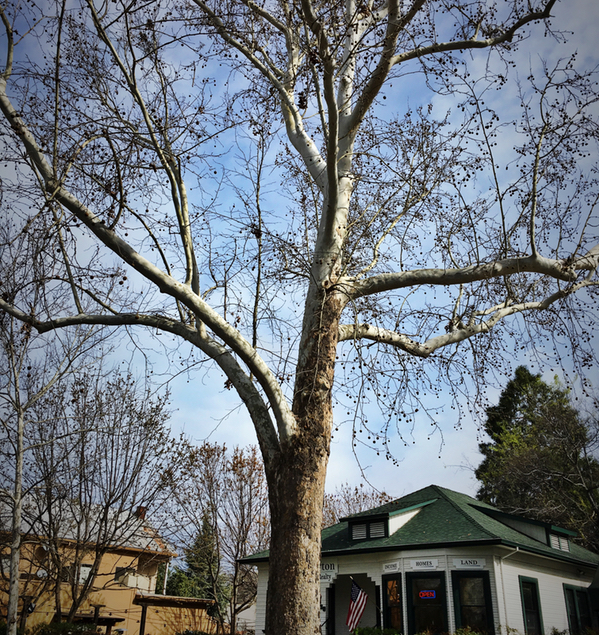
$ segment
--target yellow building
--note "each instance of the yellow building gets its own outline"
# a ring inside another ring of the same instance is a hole
[[[189,629],[216,633],[216,622],[206,614],[213,601],[193,598],[179,598],[155,594],[158,566],[169,561],[175,555],[145,519],[144,510],[137,510],[135,526],[120,543],[109,547],[99,562],[98,570],[89,593],[77,611],[74,620],[97,624],[106,634],[117,632],[127,635],[171,635]],[[30,628],[42,622],[49,622],[56,618],[56,584],[51,581],[47,539],[30,531],[23,538],[20,568],[20,595],[19,606],[21,627]],[[94,544],[85,544],[79,566],[67,565],[65,579],[60,585],[61,619],[65,619],[72,604],[72,581],[78,588],[89,578],[96,552]],[[5,532],[3,538],[0,534],[0,555],[2,567],[0,578],[0,620],[6,619],[8,595],[8,566],[9,556],[8,543]],[[69,563],[75,561],[74,552],[78,543],[67,535],[59,542],[63,561]]]

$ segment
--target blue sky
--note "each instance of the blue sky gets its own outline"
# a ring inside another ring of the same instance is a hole
[[[477,444],[482,440],[480,429],[483,420],[471,418],[466,403],[466,414],[458,421],[454,410],[442,408],[437,421],[438,429],[433,428],[425,418],[417,419],[412,431],[406,431],[403,442],[397,440],[392,448],[399,462],[397,467],[371,452],[360,452],[358,461],[352,452],[350,425],[342,425],[333,439],[327,484],[330,491],[342,483],[358,484],[365,476],[373,486],[397,497],[433,483],[474,495],[478,487],[472,470],[481,462]],[[218,371],[204,374],[200,369],[190,378],[182,376],[170,382],[171,398],[174,410],[172,420],[174,431],[181,431],[198,442],[208,440],[233,446],[257,443],[248,415],[233,392],[225,389],[224,379]],[[544,37],[542,25],[534,31],[535,35],[522,44],[516,56],[518,74],[525,76],[530,68],[539,67],[542,58],[554,61],[577,50],[580,67],[592,68],[599,63],[596,39],[596,26],[599,22],[599,3],[595,0],[581,0],[570,2],[562,0],[554,10],[556,28],[574,33],[568,37],[568,44],[557,44],[552,37]],[[531,370],[542,373],[549,382],[555,374],[548,366],[540,367],[524,356],[514,355],[513,369],[520,363],[527,364]],[[433,104],[440,112],[451,106],[451,98],[434,97]],[[488,389],[487,395],[490,403],[496,401],[501,387],[497,385]],[[486,57],[482,55],[470,63],[472,68],[486,63]],[[336,411],[336,422],[343,421],[343,413]],[[516,348],[513,342],[506,342],[506,347]],[[419,97],[412,94],[412,102]]]
[[[403,430],[403,439],[396,438],[392,446],[397,466],[359,446],[357,459],[352,450],[351,424],[342,422],[347,418],[343,407],[335,410],[335,422],[340,425],[333,438],[328,477],[329,492],[342,483],[359,484],[365,477],[375,487],[397,497],[433,483],[471,494],[476,493],[477,485],[473,471],[480,461],[478,445],[482,439],[480,429],[483,421],[470,416],[467,401],[462,403],[464,410],[461,419],[449,405],[449,396],[435,419],[436,427],[423,415],[417,415],[412,428]],[[226,389],[223,375],[211,365],[207,373],[201,365],[188,374],[182,374],[168,382],[171,395],[173,432],[181,431],[198,443],[206,440],[231,446],[256,444],[256,437],[247,413],[234,392]],[[554,28],[571,32],[567,44],[557,44],[553,38],[544,36],[543,25],[537,26],[528,40],[521,44],[515,56],[517,73],[524,78],[531,67],[539,68],[542,58],[553,62],[578,50],[578,66],[591,69],[599,64],[596,35],[599,18],[599,0],[560,0],[554,10]],[[395,88],[384,91],[390,97],[383,108],[393,115],[392,108],[408,103],[411,107],[431,103],[437,116],[442,116],[456,105],[452,96],[430,96],[418,81],[410,79],[410,92],[405,91],[404,82],[395,82]],[[160,390],[168,384],[163,362],[166,355],[173,359],[171,336],[138,332],[136,336],[143,345],[144,352],[154,364],[154,376]],[[124,338],[114,358],[131,364],[138,375],[144,374],[143,358],[138,350]],[[514,352],[517,348],[515,341],[506,341],[506,347],[513,357],[512,369],[520,363],[528,364],[531,370],[542,373],[548,381],[555,374],[548,365],[540,367],[529,362],[527,357]],[[475,53],[468,64],[474,74],[488,63],[486,53]],[[488,389],[487,394],[490,403],[496,402],[502,385],[509,380],[509,375]],[[503,132],[502,146],[511,147],[510,133]],[[268,200],[271,207],[278,203],[272,185]],[[374,409],[367,413],[375,426],[379,416]],[[515,83],[511,94],[503,92],[496,99],[514,98]],[[280,198],[279,203],[282,209],[288,205],[288,199]],[[165,348],[161,349],[160,340],[165,341]]]
[[[358,484],[366,476],[373,486],[397,497],[433,483],[471,494],[476,493],[477,483],[472,470],[482,460],[477,450],[481,437],[480,427],[484,421],[466,415],[458,422],[454,411],[447,408],[438,418],[439,431],[432,429],[428,420],[417,420],[412,432],[405,435],[406,446],[398,440],[392,448],[400,463],[396,466],[372,453],[361,453],[359,464],[352,451],[349,425],[343,425],[333,438],[327,484],[330,491],[342,483]],[[233,446],[255,443],[256,439],[248,417],[242,406],[238,405],[235,395],[224,388],[224,381],[218,372],[210,375],[195,374],[190,384],[184,376],[171,383],[174,428],[183,431],[197,441],[208,440]],[[567,45],[559,45],[550,37],[544,37],[542,26],[536,28],[534,36],[522,44],[516,56],[518,72],[525,75],[530,67],[538,67],[542,58],[554,60],[578,50],[580,67],[595,67],[599,61],[596,30],[599,23],[599,3],[595,0],[562,1],[556,5],[554,26],[559,29],[573,32]],[[544,378],[550,381],[554,374],[548,367],[540,367],[529,362],[528,358],[515,356],[513,367],[520,363],[528,364],[532,371],[543,373]],[[451,102],[438,97],[434,99],[435,109],[444,110]],[[488,397],[491,403],[497,399],[501,387],[489,388]],[[483,55],[471,65],[485,64],[487,58]],[[336,421],[343,420],[343,413],[336,412]],[[506,342],[507,348],[514,345],[510,342]]]

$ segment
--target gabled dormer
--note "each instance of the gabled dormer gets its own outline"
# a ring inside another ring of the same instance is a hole
[[[341,519],[348,522],[349,538],[352,541],[358,541],[385,538],[393,534],[416,516],[422,508],[434,502],[437,499],[434,499],[396,510],[390,509],[389,511],[375,510],[371,514],[363,513]]]
[[[570,540],[578,535],[574,532],[563,528],[557,527],[552,525],[548,530],[549,544],[552,548],[562,551],[570,552]]]
[[[349,536],[352,541],[374,539],[387,537],[389,533],[388,515],[378,517],[374,516],[352,520],[348,519],[349,531]]]

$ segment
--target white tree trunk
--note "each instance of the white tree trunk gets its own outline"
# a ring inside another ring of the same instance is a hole
[[[7,611],[7,619],[8,635],[17,635],[20,568],[22,511],[23,502],[22,497],[23,488],[22,484],[23,474],[24,444],[24,412],[20,408],[17,413],[17,424],[15,444],[16,451],[15,462],[15,471],[12,495],[12,506],[10,557],[9,582],[9,593]],[[21,610],[27,610],[24,605]]]

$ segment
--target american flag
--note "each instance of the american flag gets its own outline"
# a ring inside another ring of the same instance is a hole
[[[351,596],[346,623],[351,633],[357,626],[365,609],[368,596],[359,586],[356,582],[352,580]]]

